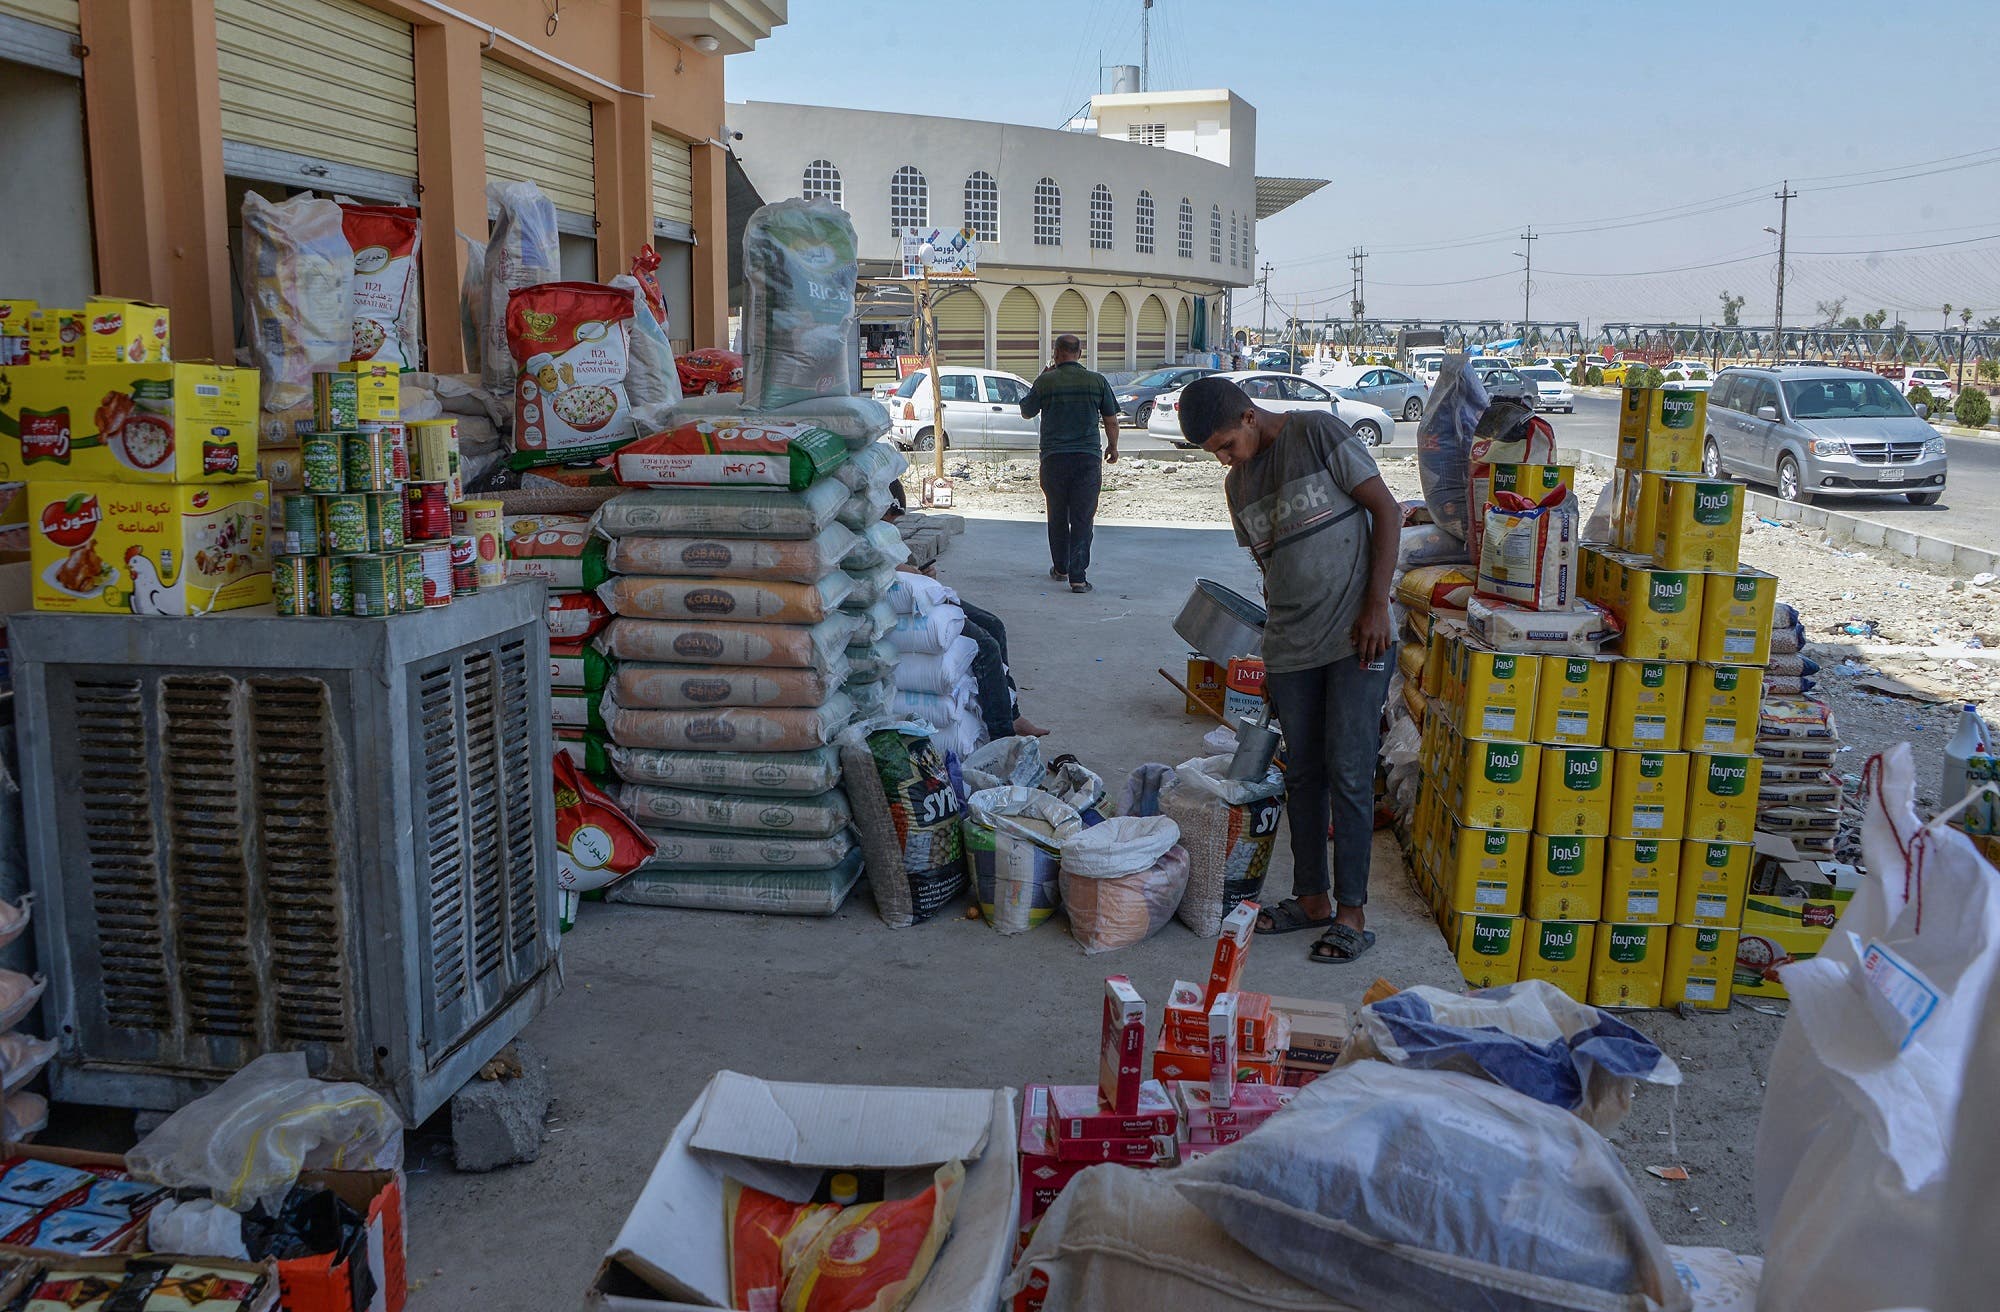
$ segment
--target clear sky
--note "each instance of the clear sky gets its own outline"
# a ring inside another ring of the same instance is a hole
[[[1936,327],[1943,302],[2000,317],[2000,125],[1989,90],[2000,71],[2000,0],[1920,4],[1686,0],[1670,5],[1295,0],[1155,0],[1152,28],[1153,87],[1230,87],[1258,109],[1259,173],[1330,177],[1330,187],[1259,227],[1259,248],[1277,304],[1309,314],[1348,314],[1351,248],[1364,245],[1370,316],[1519,315],[1523,291],[1518,233],[1533,225],[1535,319],[1716,321],[1723,288],[1744,295],[1743,323],[1769,323],[1772,312],[1779,180],[1792,178],[1786,322],[1813,322],[1816,302],[1843,299],[1845,316],[1881,308],[1918,326]],[[1058,126],[1098,88],[1098,64],[1137,62],[1140,0],[968,0],[951,6],[792,0],[790,22],[752,53],[727,61],[728,98],[812,103]],[[1255,321],[1255,292],[1237,296],[1237,321]]]

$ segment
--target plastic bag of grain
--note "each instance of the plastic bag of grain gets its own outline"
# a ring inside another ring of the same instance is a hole
[[[851,448],[858,448],[876,440],[888,432],[892,421],[886,406],[870,397],[851,395],[816,396],[784,406],[759,409],[746,408],[740,388],[734,392],[696,395],[691,393],[670,413],[669,423],[679,423],[691,418],[744,417],[767,421],[804,423],[839,434]]]
[[[1179,845],[1179,827],[1169,818],[1117,817],[1087,829],[1063,844],[1059,858],[1062,899],[1072,934],[1089,955],[1138,944],[1171,921],[1187,887],[1189,862],[1187,853]]]
[[[1485,530],[1476,585],[1478,594],[1535,610],[1562,611],[1571,609],[1577,597],[1578,507],[1571,489],[1558,485],[1538,502],[1506,491],[1495,492],[1484,514]]]
[[[419,211],[412,207],[347,204],[342,205],[343,231],[353,252],[354,269],[350,360],[379,362],[413,370],[420,365],[421,317],[418,263],[421,250],[422,223]]]
[[[862,853],[856,848],[834,865],[823,869],[774,869],[640,870],[608,891],[606,900],[626,904],[778,915],[832,916],[837,913],[863,874]]]
[[[724,488],[628,491],[607,501],[599,510],[595,528],[612,537],[639,535],[675,538],[700,537],[767,539],[814,539],[841,514],[851,493],[836,480],[822,480],[802,492]]]
[[[901,616],[928,613],[932,610],[945,605],[956,605],[959,599],[956,593],[938,580],[925,575],[899,571],[890,589],[891,607]]]
[[[842,563],[845,569],[869,569],[885,563],[893,566],[905,563],[910,559],[909,549],[895,525],[879,519],[859,532],[859,540]]]
[[[1226,779],[1229,756],[1194,758],[1177,766],[1160,788],[1159,813],[1176,821],[1190,862],[1188,886],[1177,913],[1180,920],[1201,937],[1216,937],[1224,916],[1240,902],[1260,896],[1283,813],[1283,777],[1274,767],[1261,783]]]
[[[802,424],[776,424],[721,418],[692,420],[647,435],[620,450],[612,460],[619,483],[629,487],[754,486],[801,491],[821,477],[838,473],[850,463],[846,445],[837,435]]]
[[[745,403],[750,408],[772,408],[820,397],[844,397],[856,391],[859,319],[855,297],[858,260],[854,225],[845,210],[827,200],[790,199],[763,206],[752,213],[743,232]]]
[[[851,678],[895,680],[902,654],[893,644],[885,640],[871,643],[856,643],[846,648]]]
[[[629,294],[599,283],[551,282],[523,288],[509,295],[506,317],[507,342],[516,364],[513,452],[507,460],[516,469],[545,464],[557,464],[602,456],[636,435],[625,379],[630,365],[629,343],[634,306]]]
[[[613,572],[638,575],[722,577],[812,583],[844,565],[862,539],[843,525],[829,524],[814,537],[793,540],[779,539],[655,536],[628,535],[612,539],[604,558]]]
[[[934,607],[928,611],[897,616],[887,636],[900,652],[942,655],[964,633],[965,613],[959,606],[948,604]]]
[[[844,829],[820,838],[756,831],[735,832],[670,829],[644,825],[646,835],[656,846],[656,851],[643,868],[653,870],[704,870],[823,869],[837,864],[855,849],[854,838]]]
[[[633,748],[608,743],[604,749],[609,769],[623,781],[712,792],[740,793],[752,796],[795,797],[819,795],[841,783],[841,765],[834,747],[824,747],[796,753],[696,752]]]
[[[621,783],[613,794],[626,812],[643,825],[685,830],[716,830],[784,834],[804,838],[828,838],[846,829],[853,818],[846,796],[838,789],[803,798],[754,798],[645,784]]]
[[[636,709],[697,709],[719,706],[744,707],[820,707],[848,681],[849,671],[844,650],[823,669],[806,668],[710,666],[623,661],[611,669],[605,684],[613,690],[621,706]]]
[[[1014,736],[994,740],[965,757],[960,764],[960,773],[969,792],[980,792],[1003,787],[1036,788],[1046,775],[1039,737]]]
[[[506,317],[509,296],[517,289],[560,279],[558,230],[554,203],[530,182],[489,182],[486,188],[488,203],[497,211],[486,250],[484,269],[484,302],[482,348],[477,363],[485,390],[498,396],[511,396],[515,385],[515,364],[508,345]]]
[[[928,919],[962,892],[967,880],[958,798],[952,787],[943,756],[916,724],[870,721],[842,740],[841,751],[856,832],[866,859],[870,882],[881,919],[893,927],[905,927]]]
[[[842,690],[854,704],[857,717],[872,718],[887,714],[892,710],[895,691],[894,683],[890,679],[860,680],[851,678],[842,685]]]
[[[868,486],[853,490],[848,499],[837,513],[837,521],[857,532],[865,532],[869,525],[880,522],[894,500],[886,484],[881,486]],[[837,478],[827,482],[844,487]]]
[[[599,638],[600,649],[617,659],[669,663],[738,666],[746,665],[831,670],[840,654],[850,645],[854,617],[841,613],[812,626],[659,620],[620,617],[611,621]]]
[[[621,574],[608,579],[596,592],[613,614],[624,617],[671,620],[723,620],[741,623],[813,625],[837,613],[854,588],[852,576],[835,569],[814,584],[726,578],[679,578]]]
[[[1002,934],[1021,933],[1044,922],[1060,904],[1060,851],[1063,844],[1083,829],[1078,813],[1051,795],[1029,788],[1003,787],[973,793],[967,800],[964,827],[966,855],[984,917]]]
[[[580,592],[596,588],[610,577],[606,540],[592,535],[589,517],[574,515],[509,515],[503,521],[509,578],[541,578],[553,592]]]
[[[631,359],[627,377],[627,387],[635,417],[643,430],[656,430],[665,426],[670,409],[682,400],[682,389],[668,331],[639,280],[628,274],[615,276],[608,284],[628,293],[635,303],[630,341]]]
[[[909,691],[939,693],[958,687],[969,678],[978,655],[978,645],[972,638],[961,636],[951,641],[942,653],[905,653],[893,664],[893,677],[898,687]]]
[[[842,612],[850,622],[850,645],[874,644],[887,638],[896,627],[897,616],[884,598],[861,611]]]
[[[244,327],[252,362],[260,372],[262,409],[273,415],[311,403],[313,373],[334,369],[350,356],[354,257],[343,229],[342,209],[336,202],[306,193],[276,203],[248,190],[242,202]]]
[[[785,752],[804,751],[831,744],[854,719],[853,705],[843,694],[835,694],[819,707],[716,707],[694,710],[621,707],[614,694],[607,692],[599,706],[599,716],[610,739],[623,746],[669,750]]]
[[[900,478],[910,467],[909,459],[897,448],[888,442],[877,441],[862,447],[848,460],[833,467],[831,475],[853,490],[877,487],[887,488],[890,483]]]
[[[841,605],[847,610],[864,610],[879,602],[889,602],[893,608],[891,590],[899,572],[892,566],[884,565],[872,570],[859,571],[845,570],[854,585]]]
[[[1101,776],[1087,768],[1073,755],[1064,754],[1050,761],[1039,787],[1079,812],[1087,828],[1101,824],[1107,817],[1107,790]]]

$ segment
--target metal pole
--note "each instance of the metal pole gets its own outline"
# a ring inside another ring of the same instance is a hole
[[[1259,282],[1260,292],[1263,305],[1260,332],[1260,345],[1268,345],[1268,326],[1270,303],[1268,288],[1268,278],[1273,266],[1267,262],[1263,270],[1263,275]]]
[[[1521,330],[1523,358],[1527,356],[1529,348],[1529,326],[1531,318],[1532,264],[1532,242],[1537,239],[1530,225],[1521,238],[1524,243],[1524,282],[1523,286],[1524,306]]]
[[[1781,191],[1774,196],[1781,201],[1780,244],[1778,258],[1775,309],[1775,335],[1774,345],[1778,359],[1781,363],[1785,358],[1783,331],[1784,288],[1788,223],[1788,201],[1799,194],[1790,190],[1788,179],[1781,183]]]
[[[940,479],[945,475],[945,452],[947,437],[942,406],[939,367],[938,337],[928,267],[926,262],[919,292],[926,329],[929,382],[933,401],[934,455],[933,477]]]
[[[1143,0],[1141,20],[1141,36],[1142,56],[1140,68],[1141,73],[1139,87],[1141,91],[1150,90],[1150,12],[1154,0]]]

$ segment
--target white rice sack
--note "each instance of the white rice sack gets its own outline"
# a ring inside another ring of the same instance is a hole
[[[485,390],[497,396],[513,396],[517,368],[507,341],[506,314],[510,293],[522,287],[560,280],[559,243],[554,203],[530,182],[489,182],[485,191],[490,205],[498,209],[484,257],[484,310],[479,368]]]
[[[831,471],[830,475],[854,490],[879,487],[885,489],[909,469],[910,463],[906,456],[891,443],[878,441],[863,447]]]
[[[734,488],[694,488],[628,491],[609,500],[598,510],[597,530],[613,538],[631,535],[768,539],[814,539],[838,517],[851,529],[861,532],[867,524],[852,524],[843,513],[851,496],[849,490],[836,480],[822,479],[803,492]]]
[[[885,435],[891,427],[891,415],[881,403],[867,396],[826,396],[810,398],[791,405],[762,409],[747,408],[742,393],[722,393],[687,397],[672,409],[668,426],[675,426],[694,418],[739,417],[760,421],[805,423],[840,435],[852,450],[863,446]]]
[[[621,707],[608,691],[600,705],[600,715],[610,739],[622,746],[670,750],[795,752],[830,745],[854,719],[852,702],[838,693],[816,708],[710,708],[698,710],[670,710]]]
[[[842,861],[855,846],[852,834],[844,830],[823,838],[808,838],[750,832],[746,833],[703,832],[642,826],[648,837],[658,845],[656,854],[641,870],[670,871],[685,869],[823,869]]]
[[[966,619],[963,610],[955,604],[944,604],[922,613],[899,616],[889,632],[890,640],[904,653],[943,654],[963,633]]]
[[[633,748],[613,743],[604,748],[612,770],[624,781],[708,792],[738,793],[756,796],[806,797],[820,794],[840,784],[842,773],[837,750],[829,746],[796,753],[694,752]]]
[[[910,560],[910,552],[896,525],[879,519],[860,531],[860,539],[846,559],[841,562],[843,567],[851,569],[868,569],[884,564],[899,565]]]
[[[816,583],[720,578],[678,578],[617,574],[597,588],[597,594],[614,615],[655,619],[726,620],[735,622],[804,625],[815,624],[835,614],[854,588],[855,580],[843,571],[834,569]]]
[[[1578,504],[1570,489],[1561,486],[1537,504],[1509,492],[1495,493],[1495,501],[1486,507],[1476,590],[1479,594],[1534,610],[1567,611],[1577,599]]]
[[[812,584],[846,563],[863,539],[838,523],[826,525],[815,537],[793,540],[781,539],[651,536],[627,535],[613,539],[605,556],[610,569],[617,573],[642,575],[724,577],[739,579],[767,579]]]
[[[976,696],[976,688],[968,681],[955,687],[936,693],[896,689],[892,704],[893,710],[898,716],[927,722],[935,726],[943,726],[960,718],[968,712]]]
[[[844,612],[851,623],[850,644],[872,644],[889,637],[897,624],[897,617],[885,598],[859,612]]]
[[[968,681],[978,654],[978,644],[970,638],[961,636],[952,641],[943,653],[912,653],[904,655],[895,667],[894,679],[897,687],[912,692],[941,693],[951,690]]]
[[[655,315],[640,282],[628,273],[611,278],[610,285],[630,293],[635,304],[626,386],[634,417],[644,432],[656,432],[667,427],[666,419],[672,407],[682,399],[682,388],[667,331]]]
[[[263,410],[276,414],[312,402],[312,373],[334,369],[350,355],[354,257],[343,230],[342,210],[336,202],[305,193],[277,203],[249,190],[242,203],[244,320],[251,360],[261,375]]]
[[[972,753],[988,741],[982,717],[968,710],[948,724],[937,725],[931,742],[940,749],[962,758]]]
[[[841,607],[853,611],[865,610],[880,602],[889,602],[893,610],[893,604],[890,600],[890,591],[899,572],[892,566],[883,566],[871,571],[844,571],[851,580],[852,586]]]
[[[849,643],[853,617],[841,614],[812,626],[659,620],[620,617],[613,620],[598,638],[600,650],[620,660],[729,666],[769,666],[831,670]]]
[[[745,301],[743,317],[746,404],[762,408],[790,405],[822,397],[847,397],[855,391],[859,320],[856,298],[858,261],[855,229],[847,211],[827,200],[786,199],[759,207],[748,219],[741,240]]]
[[[871,680],[884,679],[894,681],[903,655],[891,642],[879,641],[872,643],[852,645],[846,648],[845,654],[850,666],[850,678]]]
[[[865,531],[869,525],[880,521],[894,500],[886,483],[880,486],[870,485],[853,491],[837,515],[838,521],[857,532]],[[821,481],[845,488],[838,478],[829,478]]]
[[[899,572],[890,589],[890,603],[898,615],[925,614],[942,606],[956,604],[959,599],[955,592],[937,580],[926,575]]]
[[[822,705],[848,681],[850,671],[845,653],[841,651],[826,669],[765,667],[706,666],[622,661],[613,666],[608,685],[623,707],[649,709],[697,709],[721,706],[744,707],[813,707]]]
[[[749,798],[646,784],[624,783],[613,790],[613,797],[641,827],[664,827],[679,830],[720,830],[787,835],[802,838],[827,838],[846,830],[852,818],[847,798],[838,788],[804,798]]]

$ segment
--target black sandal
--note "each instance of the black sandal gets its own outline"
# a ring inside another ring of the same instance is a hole
[[[1260,935],[1284,934],[1306,929],[1322,928],[1333,923],[1332,915],[1316,919],[1309,916],[1296,898],[1287,898],[1274,906],[1262,908],[1259,914],[1270,917],[1270,926],[1257,926],[1253,931]]]
[[[1312,945],[1309,955],[1312,962],[1342,964],[1354,961],[1366,953],[1376,942],[1375,932],[1367,930],[1356,930],[1350,926],[1336,922]]]

